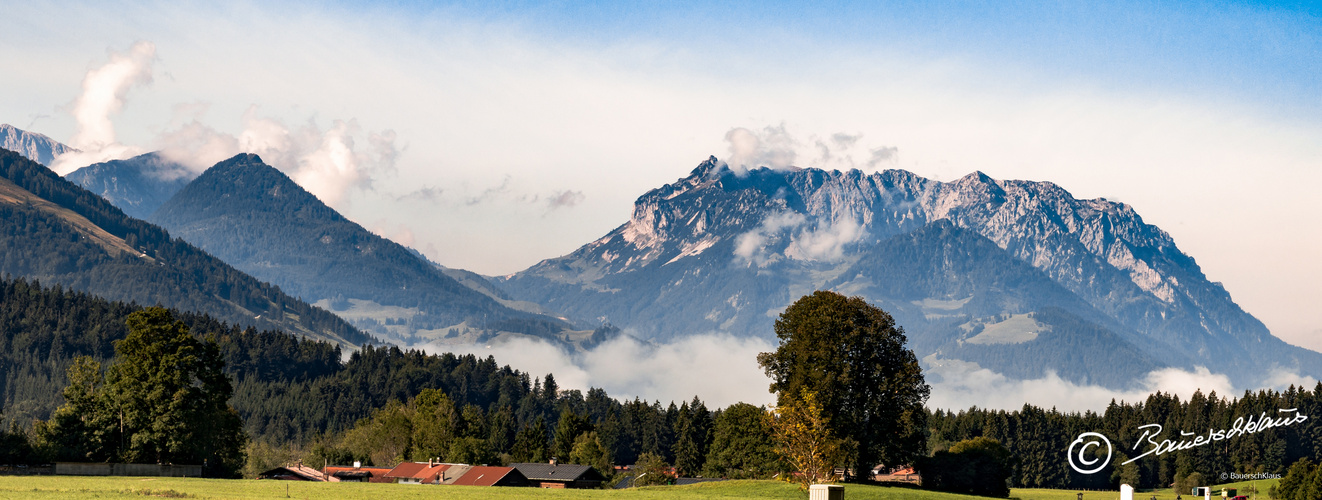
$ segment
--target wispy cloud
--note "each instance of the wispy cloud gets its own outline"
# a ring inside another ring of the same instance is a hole
[[[562,208],[571,208],[582,202],[586,197],[582,191],[570,190],[563,190],[552,193],[546,200],[549,210],[554,210]]]
[[[54,160],[51,168],[62,175],[92,163],[130,157],[145,152],[140,148],[124,145],[117,141],[114,122],[110,119],[122,110],[131,89],[152,83],[153,65],[156,59],[156,46],[150,41],[141,41],[136,43],[125,52],[111,52],[107,63],[87,72],[83,78],[80,95],[73,102],[70,110],[75,122],[75,132],[69,142],[71,146],[80,151],[63,154]]]
[[[862,133],[835,132],[821,136],[812,133],[802,138],[791,132],[785,123],[756,129],[740,127],[729,130],[725,135],[729,155],[725,161],[736,174],[759,167],[782,169],[793,166],[797,167],[846,170],[851,169],[872,169],[894,165],[898,157],[898,148],[894,146],[869,147]]]

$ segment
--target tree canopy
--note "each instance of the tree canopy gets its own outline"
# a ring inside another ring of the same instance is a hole
[[[131,313],[126,321],[130,333],[115,344],[116,359],[103,376],[99,362],[80,356],[69,369],[69,383],[64,392],[66,403],[55,412],[49,424],[40,427],[43,438],[57,446],[60,455],[72,459],[123,462],[201,464],[209,466],[212,474],[233,475],[242,467],[245,436],[241,419],[228,403],[233,391],[216,343],[195,338],[183,322],[175,320],[167,309],[154,307]]]
[[[846,441],[853,451],[850,463],[859,474],[864,474],[880,462],[892,466],[908,464],[925,453],[925,404],[929,390],[915,356],[906,345],[905,335],[889,314],[857,297],[849,298],[830,291],[818,291],[801,298],[784,311],[774,325],[779,344],[777,351],[759,354],[758,361],[773,381],[771,388],[782,407],[805,391],[813,393],[827,415],[831,416],[830,430],[833,436]]]

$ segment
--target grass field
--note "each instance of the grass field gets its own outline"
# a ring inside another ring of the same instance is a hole
[[[674,499],[803,499],[807,497],[795,485],[772,481],[734,481],[677,487],[653,487],[624,490],[545,490],[529,488],[513,488],[346,483],[308,483],[284,481],[222,480],[184,478],[94,477],[59,476],[0,476],[0,499],[127,499],[170,498],[225,499],[265,499],[288,498],[318,500],[471,498],[503,500],[546,499],[608,499],[631,500]],[[923,491],[906,488],[846,485],[846,500],[888,500],[892,499],[951,500],[985,498]],[[1077,500],[1077,491],[1070,490],[1014,489],[1010,497],[1025,500]],[[1136,493],[1135,500],[1146,500],[1155,495],[1158,499],[1173,500],[1176,496],[1169,489],[1164,491]],[[1084,492],[1084,500],[1117,499],[1119,492]],[[1275,481],[1257,481],[1260,498],[1266,498],[1265,491]],[[1225,486],[1239,488],[1242,494],[1249,483],[1236,483]]]

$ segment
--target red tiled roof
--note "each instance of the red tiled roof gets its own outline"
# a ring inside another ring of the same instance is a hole
[[[375,476],[385,475],[393,469],[389,467],[361,466],[363,467],[341,466],[329,466],[324,469],[324,473],[329,474],[333,474],[337,472],[362,471],[366,471],[370,472]]]
[[[438,464],[424,469],[416,473],[410,477],[421,479],[425,481],[431,480],[433,479],[444,471],[451,467],[451,464]]]
[[[457,485],[480,486],[492,486],[511,473],[516,469],[512,467],[484,466],[474,466],[452,484]]]
[[[398,465],[385,474],[384,477],[401,479],[405,478],[418,479],[424,482],[432,481],[444,471],[452,466],[452,464],[432,464],[416,462],[405,462]]]

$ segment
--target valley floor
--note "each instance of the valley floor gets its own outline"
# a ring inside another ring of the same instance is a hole
[[[309,483],[285,481],[227,480],[175,478],[43,476],[2,476],[0,480],[0,499],[132,499],[153,498],[252,499],[288,498],[325,500],[390,498],[394,499],[471,498],[520,500],[525,499],[562,499],[566,498],[640,500],[661,499],[773,499],[800,500],[808,497],[794,485],[775,481],[734,481],[686,486],[652,487],[623,490],[550,490],[518,488],[346,483]],[[949,500],[984,498],[891,487],[846,485],[846,498],[850,500],[885,500],[894,499]],[[1078,492],[1071,490],[1013,489],[1010,497],[1025,500],[1076,500]],[[1175,499],[1174,492],[1164,491],[1135,493],[1135,499]],[[1084,492],[1084,500],[1118,499],[1118,491]],[[1266,498],[1266,489],[1274,481],[1258,481],[1259,497]],[[1242,495],[1248,483],[1225,485],[1240,488]]]

